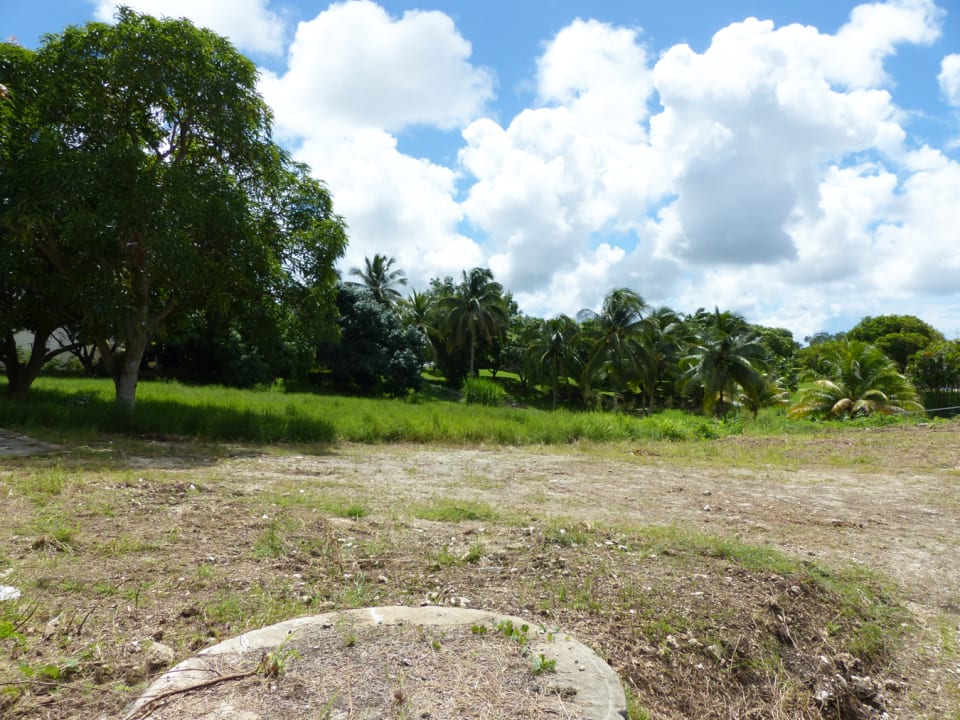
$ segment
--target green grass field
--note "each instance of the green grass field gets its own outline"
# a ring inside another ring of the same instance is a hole
[[[338,442],[490,443],[507,445],[562,444],[575,442],[658,441],[704,440],[739,434],[767,435],[819,432],[832,424],[788,420],[772,408],[754,419],[747,413],[721,421],[688,412],[666,411],[647,417],[623,413],[554,411],[463,403],[449,398],[449,393],[419,394],[407,399],[379,399],[287,392],[277,389],[253,391],[211,386],[190,386],[172,382],[140,382],[136,412],[132,420],[115,412],[112,383],[108,380],[54,377],[38,378],[26,403],[0,402],[0,426],[24,432],[86,435],[92,433],[178,436],[211,440],[331,444]],[[892,419],[879,417],[851,424],[889,424]],[[916,422],[916,417],[898,421]]]

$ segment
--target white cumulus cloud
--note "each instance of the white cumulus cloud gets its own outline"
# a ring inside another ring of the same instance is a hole
[[[470,64],[471,45],[457,31],[450,17],[438,11],[408,11],[399,19],[393,18],[380,6],[366,0],[356,0],[332,5],[313,19],[300,23],[289,51],[288,70],[280,76],[265,72],[262,88],[275,109],[280,128],[296,134],[309,134],[313,126],[338,122],[348,126],[378,127],[395,133],[411,125],[422,124],[448,129],[478,117],[493,94],[495,76],[489,70]]]
[[[628,232],[651,200],[663,193],[669,164],[650,151],[646,126],[653,89],[646,49],[641,43],[638,29],[619,28],[595,21],[575,20],[547,43],[538,63],[537,94],[541,106],[522,111],[504,128],[489,118],[476,121],[463,130],[465,146],[460,153],[460,163],[474,181],[463,204],[467,218],[487,233],[491,269],[531,307],[559,308],[568,313],[596,303],[607,289],[593,280],[601,267],[608,277],[628,251],[597,240],[597,234]]]
[[[897,153],[904,134],[889,91],[876,86],[886,82],[882,61],[901,42],[929,42],[936,34],[937,10],[928,2],[903,2],[880,6],[859,6],[836,35],[825,35],[810,27],[792,25],[776,29],[773,23],[751,18],[718,31],[702,55],[685,45],[674,46],[664,54],[654,69],[654,82],[665,110],[651,120],[653,146],[675,159],[676,209],[683,229],[672,244],[671,253],[694,265],[774,263],[797,260],[802,252],[789,228],[798,215],[816,219],[823,166],[850,154],[871,151]]]
[[[951,54],[944,57],[941,62],[941,71],[938,76],[939,87],[943,96],[948,103],[955,107],[960,108],[960,54]]]
[[[351,0],[326,5],[294,29],[283,70],[264,71],[260,88],[276,115],[277,134],[328,183],[351,236],[344,271],[378,252],[395,257],[414,287],[477,265],[490,267],[525,311],[545,316],[598,306],[610,288],[629,285],[653,304],[689,311],[716,306],[744,313],[753,322],[792,328],[799,338],[826,328],[832,320],[901,311],[908,296],[915,312],[950,334],[960,313],[955,286],[960,259],[950,232],[960,225],[960,166],[937,148],[921,147],[908,135],[908,112],[897,105],[897,79],[890,75],[890,58],[905,45],[929,45],[939,37],[945,13],[931,0],[891,0],[861,4],[837,32],[750,17],[719,29],[701,53],[684,44],[653,50],[639,27],[623,27],[587,18],[573,20],[544,42],[528,82],[536,101],[509,118],[492,112],[498,82],[494,72],[471,61],[472,45],[447,13],[418,10],[394,16],[371,0]],[[233,38],[241,48],[275,51],[283,37],[283,23],[265,0],[130,1],[137,10],[185,16]],[[403,153],[407,133],[424,131],[459,140],[456,165]],[[944,57],[938,79],[944,100],[960,108],[960,54]],[[241,15],[256,30],[244,36],[234,23]],[[113,13],[106,2],[99,0],[99,13]]]

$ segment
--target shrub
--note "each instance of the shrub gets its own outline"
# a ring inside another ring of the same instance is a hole
[[[466,378],[463,384],[463,393],[466,404],[477,404],[489,406],[502,406],[507,399],[507,393],[501,386],[494,381],[483,378]]]

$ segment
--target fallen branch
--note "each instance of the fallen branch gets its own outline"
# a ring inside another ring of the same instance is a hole
[[[171,689],[149,698],[132,714],[126,717],[126,720],[141,720],[149,716],[157,707],[159,703],[173,696],[212,686],[220,683],[244,679],[258,674],[263,671],[263,661],[254,668],[241,672],[218,676],[186,686]]]

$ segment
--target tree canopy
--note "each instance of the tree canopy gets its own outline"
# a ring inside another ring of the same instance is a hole
[[[904,372],[910,357],[934,342],[941,342],[945,339],[940,332],[922,320],[912,315],[885,315],[876,317],[866,316],[846,334],[849,339],[862,341],[876,346],[897,363],[900,372]]]
[[[425,338],[414,325],[403,325],[398,314],[376,298],[369,288],[344,283],[340,288],[337,300],[340,315],[339,321],[340,335],[339,341],[320,344],[317,357],[320,366],[330,370],[336,383],[342,388],[355,389],[363,393],[382,392],[395,396],[420,387],[424,358]]]
[[[333,213],[328,190],[291,161],[271,137],[271,113],[256,90],[257,68],[225,39],[186,20],[160,20],[121,8],[115,24],[91,23],[48,36],[27,62],[30,99],[22,126],[4,129],[17,183],[0,180],[5,195],[0,223],[7,239],[44,270],[34,285],[62,288],[85,333],[93,339],[116,386],[118,405],[132,412],[141,362],[148,343],[174,315],[198,308],[226,309],[239,298],[269,297],[297,302],[309,332],[335,331],[333,262],[342,255],[346,242],[344,223]],[[35,331],[37,322],[21,316],[20,326]]]
[[[702,389],[704,409],[713,410],[717,416],[722,416],[737,399],[741,392],[748,397],[759,397],[767,381],[764,372],[767,354],[757,335],[750,330],[742,317],[731,313],[722,313],[716,309],[711,322],[704,322],[703,327],[683,362],[687,367],[682,379],[687,387],[693,386]]]

